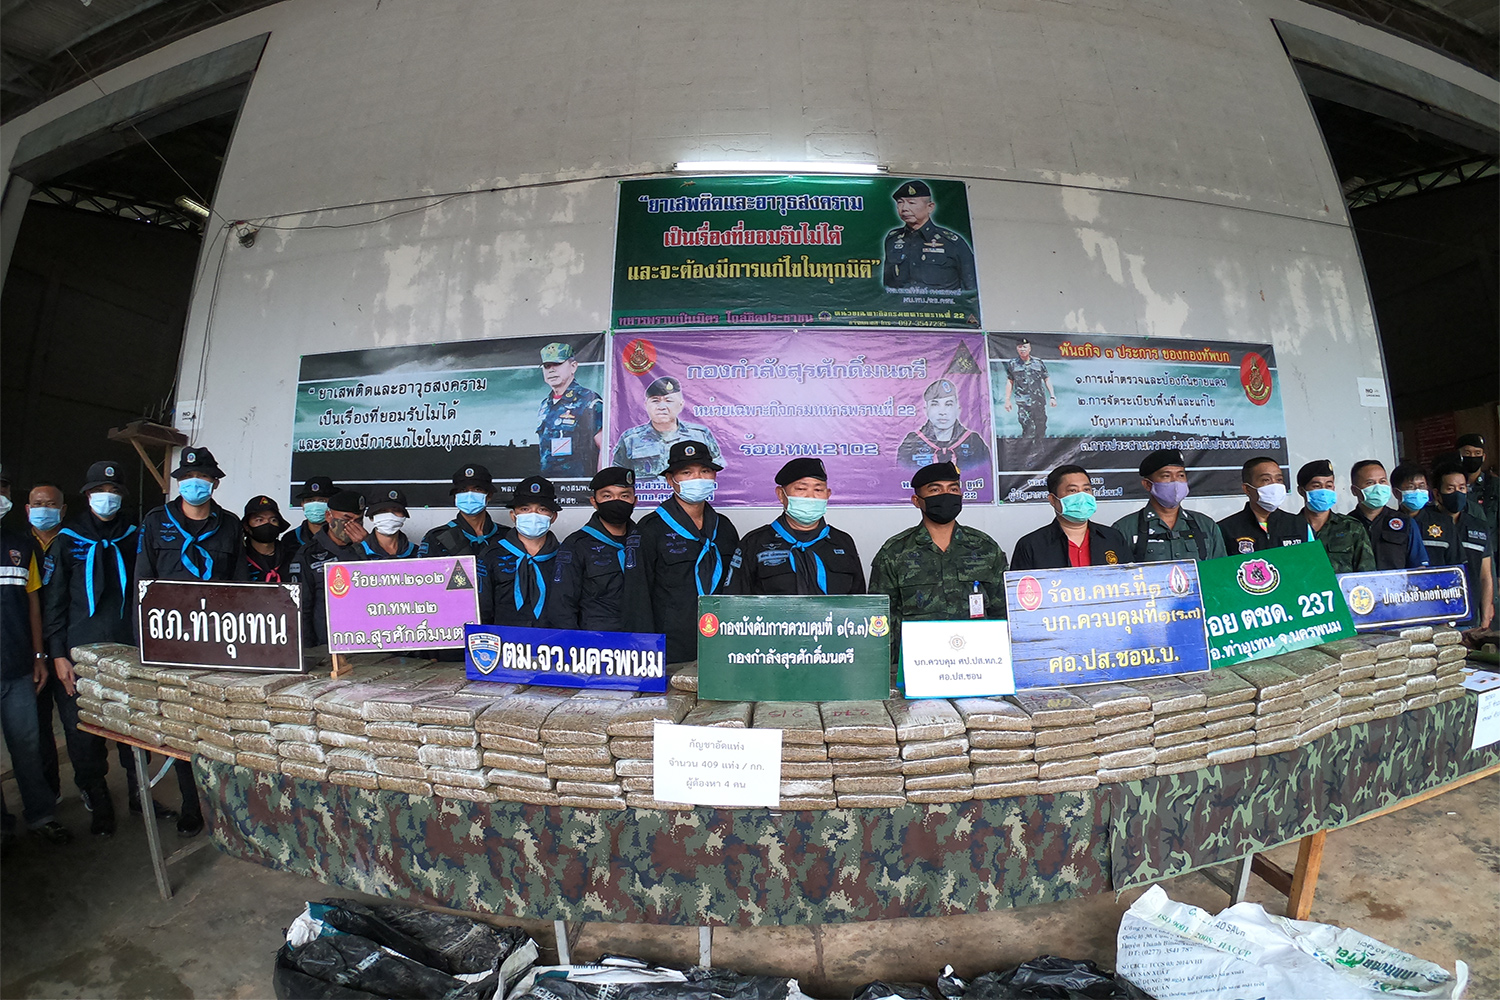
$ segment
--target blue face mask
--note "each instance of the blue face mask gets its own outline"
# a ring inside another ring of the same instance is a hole
[[[514,520],[518,532],[527,538],[535,539],[545,536],[550,529],[552,519],[545,514],[534,512],[528,512],[515,515]]]
[[[1306,492],[1306,503],[1308,508],[1315,512],[1324,512],[1332,510],[1337,502],[1337,493],[1331,489],[1313,489]]]
[[[1092,494],[1085,492],[1078,492],[1061,498],[1060,503],[1062,516],[1066,519],[1078,523],[1088,522],[1097,511],[1097,501]]]
[[[1402,506],[1413,512],[1420,511],[1431,501],[1429,491],[1422,489],[1420,490],[1407,490],[1402,492],[1401,499]]]
[[[1360,496],[1367,507],[1374,509],[1385,507],[1389,502],[1392,496],[1392,490],[1388,484],[1372,484],[1361,491]]]
[[[94,514],[102,518],[110,518],[121,509],[123,498],[118,494],[110,492],[96,492],[90,494],[88,498],[89,505]]]
[[[326,522],[328,507],[327,501],[306,501],[303,506],[303,514],[307,521],[314,524],[322,524]]]
[[[211,481],[199,478],[190,478],[180,481],[179,492],[182,499],[191,505],[199,505],[208,500],[214,488]]]
[[[680,481],[677,485],[679,495],[682,501],[692,503],[703,503],[711,500],[716,490],[716,480],[698,478]]]
[[[486,508],[487,494],[479,491],[466,491],[456,494],[455,503],[458,510],[465,514],[474,515],[481,513]]]
[[[40,531],[47,531],[53,529],[60,523],[61,513],[59,509],[50,507],[31,507],[28,512],[28,522],[36,529]]]
[[[825,516],[828,505],[827,498],[820,498],[797,496],[788,496],[787,501],[787,513],[791,520],[801,524],[815,524]]]

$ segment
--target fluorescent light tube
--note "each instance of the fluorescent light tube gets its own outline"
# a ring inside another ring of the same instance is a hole
[[[885,168],[878,164],[870,163],[830,161],[757,161],[736,160],[732,161],[679,161],[674,166],[674,172],[693,173],[753,173],[824,174],[879,174],[885,172]]]

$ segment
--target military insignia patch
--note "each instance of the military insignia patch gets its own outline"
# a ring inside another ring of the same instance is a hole
[[[1401,530],[1404,526],[1404,522],[1401,518],[1393,517],[1388,520],[1388,526],[1393,530]]]
[[[1254,540],[1250,538],[1239,538],[1237,541],[1239,554],[1247,554],[1255,552]]]
[[[1435,539],[1441,537],[1442,531],[1441,527],[1436,524],[1429,525],[1426,532],[1428,536]]]
[[[1118,564],[1119,560],[1117,553],[1113,550],[1107,550],[1105,554],[1105,560],[1107,564],[1112,565]]]
[[[711,613],[706,613],[700,617],[699,624],[699,630],[702,635],[706,637],[712,637],[716,635],[719,629],[719,621],[715,615]]]
[[[489,674],[499,665],[501,656],[501,641],[499,636],[492,633],[474,632],[467,637],[467,647],[470,659],[482,674]]]
[[[1370,588],[1364,585],[1358,585],[1352,589],[1349,595],[1349,606],[1356,615],[1366,615],[1375,607],[1375,597]]]
[[[20,566],[22,562],[22,553],[16,549],[10,549],[8,555],[13,566]]]
[[[1242,590],[1250,594],[1258,596],[1272,592],[1279,586],[1280,578],[1279,570],[1265,559],[1254,559],[1246,562],[1239,567],[1236,574],[1236,581]]]
[[[890,632],[889,617],[885,615],[877,615],[870,618],[868,622],[868,634],[874,637],[883,637]]]

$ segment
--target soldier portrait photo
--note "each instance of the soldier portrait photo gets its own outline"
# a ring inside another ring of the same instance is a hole
[[[990,451],[984,434],[966,427],[961,418],[961,408],[957,387],[951,379],[945,377],[933,382],[924,390],[923,397],[925,421],[921,426],[906,435],[898,450],[898,460],[904,468],[914,470],[937,463],[952,463],[960,469],[987,475],[990,465]]]
[[[1003,407],[1006,412],[1015,410],[1021,429],[1021,437],[1036,440],[1045,437],[1047,432],[1047,406],[1057,406],[1056,395],[1045,363],[1032,355],[1032,346],[1029,339],[1023,338],[1017,343],[1017,356],[1004,362],[1006,385]]]
[[[930,186],[922,180],[903,181],[892,194],[902,225],[891,230],[885,237],[883,247],[883,284],[888,292],[923,292],[956,293],[978,289],[973,250],[963,236],[932,221],[936,206]]]
[[[721,449],[712,431],[706,426],[683,420],[679,417],[685,405],[680,380],[663,374],[645,387],[647,423],[631,427],[621,433],[613,453],[612,465],[633,470],[637,476],[658,477],[667,464],[667,459],[673,445],[683,441],[698,441],[706,445],[715,464],[722,466],[724,461]]]
[[[575,382],[578,364],[573,347],[567,343],[553,342],[541,348],[541,366],[543,378],[551,390],[541,401],[538,416],[538,444],[541,475],[554,478],[589,478],[597,471],[603,436],[603,401],[598,393]]]

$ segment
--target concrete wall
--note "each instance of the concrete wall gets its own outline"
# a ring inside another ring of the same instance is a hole
[[[202,400],[186,430],[227,464],[226,501],[282,491],[288,472],[293,390],[299,354],[397,344],[599,330],[608,322],[616,177],[658,174],[680,159],[876,159],[896,173],[968,178],[986,325],[991,328],[1272,341],[1281,367],[1292,462],[1393,455],[1389,411],[1358,406],[1355,378],[1383,373],[1358,252],[1319,132],[1270,20],[1278,17],[1365,46],[1489,97],[1494,83],[1435,53],[1293,0],[1090,0],[1076,3],[853,0],[745,0],[740,3],[404,0],[288,0],[166,47],[100,79],[106,90],[257,33],[271,32],[226,161],[216,207],[226,218],[266,220],[256,246],[208,242],[182,357],[182,400]],[[1044,507],[974,509],[964,519],[993,533],[1006,545],[1051,516]],[[909,514],[873,510],[839,512],[868,556]],[[8,164],[19,134],[96,96],[82,87],[10,124],[0,142],[0,161]],[[734,514],[742,529],[764,520],[760,511]],[[1217,515],[1238,505],[1218,500],[1201,505]],[[1135,504],[1104,504],[1111,520]],[[458,193],[439,204],[409,199]]]

